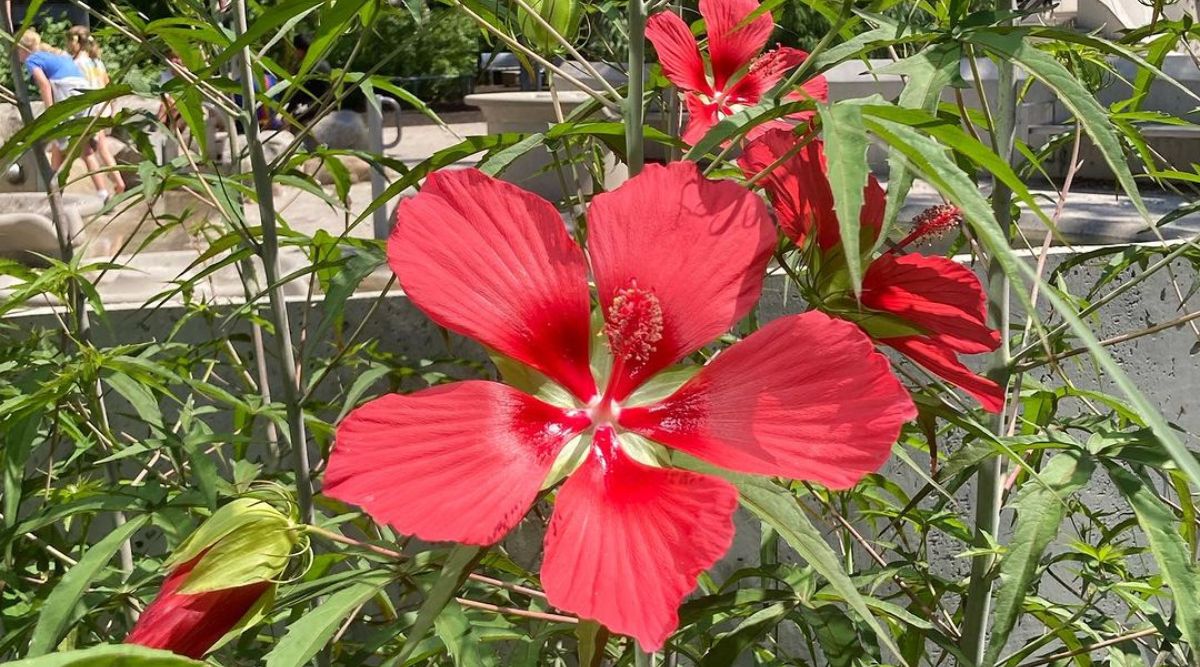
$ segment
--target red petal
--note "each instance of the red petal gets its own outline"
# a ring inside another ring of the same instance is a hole
[[[774,168],[761,182],[773,204],[781,229],[798,245],[802,245],[818,224],[822,230],[828,228],[830,219],[835,230],[837,226],[831,189],[824,175],[824,157],[818,140],[812,140],[803,148]],[[749,143],[739,160],[739,164],[748,178],[754,177],[792,151],[798,140],[790,130],[781,128],[768,131]]]
[[[732,181],[715,181],[704,178],[695,163],[683,161],[662,165],[647,165],[643,172],[613,191],[595,196],[589,211],[589,251],[600,300],[610,328],[641,331],[648,346],[640,360],[618,355],[609,390],[611,399],[620,400],[645,379],[715,339],[746,315],[757,301],[775,237],[767,210],[759,197]],[[657,322],[621,322],[614,318],[614,300],[632,290],[642,295],[650,310],[657,309]]]
[[[635,637],[646,652],[660,649],[678,624],[677,608],[685,596],[695,588],[697,575],[709,568],[729,549],[734,533],[731,517],[738,503],[735,487],[720,479],[685,471],[649,467],[634,461],[613,445],[611,429],[599,429],[593,449],[585,464],[566,481],[557,496],[554,514],[545,539],[545,558],[540,574],[551,605],[598,621],[614,632]]]
[[[560,448],[588,424],[587,418],[553,407],[503,384],[481,381],[464,381],[432,388],[409,395],[389,394],[357,408],[339,424],[325,479],[324,495],[360,506],[376,520],[429,541],[454,541],[483,545],[492,544],[518,523],[532,504]]]
[[[863,238],[868,238],[873,242],[881,232],[886,210],[886,193],[878,181],[874,174],[868,174],[867,184],[864,188],[863,198],[864,196],[863,207],[860,214],[860,224],[867,233]]]
[[[808,54],[801,50],[788,47],[779,47],[763,54],[754,60],[749,71],[729,88],[728,94],[731,103],[756,104],[762,96],[778,83],[785,74],[802,63]]]
[[[817,242],[823,252],[840,244],[840,231],[832,192],[827,173],[827,165],[821,140],[812,140],[773,171],[762,181],[775,207],[780,224],[786,234],[798,244],[802,244],[815,226]],[[753,141],[739,160],[744,173],[753,176],[792,150],[798,140],[791,132],[782,129],[769,131]],[[875,239],[881,228],[887,196],[874,175],[869,175],[863,192],[864,202],[860,214],[860,223],[865,230],[864,238]]]
[[[828,102],[829,96],[828,80],[822,75],[818,75],[801,84],[800,90],[789,94],[787,99],[799,100],[812,99],[822,102]]]
[[[388,248],[389,262],[409,298],[438,324],[532,366],[588,401],[594,393],[594,381],[588,369],[589,301],[585,263],[581,249],[571,240],[555,207],[539,197],[473,169],[439,171],[429,176],[419,195],[401,201]]]
[[[245,616],[273,583],[266,581],[230,588],[188,595],[178,592],[196,563],[203,557],[203,553],[173,570],[164,581],[158,595],[143,612],[124,642],[164,650],[195,659],[200,659]]]
[[[924,329],[930,339],[957,352],[980,353],[996,349],[1000,344],[999,334],[986,325],[986,297],[978,278],[972,271],[954,261],[941,257],[929,257],[913,254],[901,256],[884,254],[873,261],[864,276],[862,302],[868,308],[893,314]]]
[[[692,93],[685,94],[684,100],[688,114],[688,122],[682,134],[682,140],[689,145],[694,145],[700,141],[709,130],[719,122],[719,105],[704,102],[696,95]]]
[[[766,45],[774,26],[772,15],[769,11],[763,12],[752,21],[746,22],[747,17],[760,7],[758,0],[699,0],[699,10],[706,22],[710,58],[715,90],[724,90],[734,74],[747,65]]]
[[[1004,389],[990,379],[972,372],[962,364],[952,350],[934,341],[915,336],[888,339],[881,341],[941,378],[962,389],[975,398],[985,410],[994,413],[1002,412],[1004,404]]]
[[[711,89],[706,78],[705,68],[695,39],[686,23],[676,14],[670,10],[657,13],[650,17],[646,26],[646,36],[655,47],[664,73],[671,82],[681,89],[711,94]]]
[[[720,354],[674,394],[655,406],[625,408],[619,417],[622,425],[657,441],[731,470],[815,481],[831,488],[848,488],[884,463],[904,423],[917,415],[909,394],[891,372],[889,362],[857,327],[815,311],[777,319]]]

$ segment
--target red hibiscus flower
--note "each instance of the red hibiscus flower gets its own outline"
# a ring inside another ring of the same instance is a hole
[[[914,406],[885,360],[857,328],[817,312],[780,318],[722,352],[664,399],[636,392],[646,381],[714,340],[745,316],[756,303],[775,236],[762,200],[734,182],[706,180],[692,162],[650,166],[618,189],[595,197],[588,212],[588,256],[569,236],[555,207],[537,196],[471,169],[432,174],[419,194],[400,203],[388,259],[408,297],[435,321],[539,372],[562,389],[556,405],[496,382],[464,381],[375,400],[355,410],[339,425],[325,480],[325,494],[363,507],[373,518],[423,539],[489,545],[506,535],[533,505],[559,455],[581,445],[582,460],[559,489],[545,541],[542,581],[551,604],[636,638],[647,651],[660,648],[678,623],[677,607],[702,573],[727,551],[732,539],[736,488],[719,478],[637,461],[638,443],[647,439],[731,470],[815,481],[844,489],[881,465]],[[605,325],[595,336],[590,329],[589,265]],[[592,371],[593,354],[612,361]]]
[[[683,92],[690,119],[682,137],[687,144],[694,144],[723,118],[755,104],[791,70],[803,62],[807,53],[783,46],[762,54],[774,26],[772,14],[765,10],[752,20],[746,19],[760,7],[756,0],[700,0],[699,10],[706,23],[708,42],[708,70],[688,25],[676,14],[668,10],[652,15],[647,22],[646,35],[658,53],[663,72],[671,82]],[[828,100],[828,85],[824,78],[818,75],[784,97],[789,100]],[[800,121],[812,114],[799,114],[795,118]],[[758,131],[773,124],[759,125]]]
[[[973,354],[995,350],[1000,344],[999,334],[986,324],[986,296],[975,273],[947,258],[888,252],[874,259],[863,274],[861,308],[851,299],[828,299],[830,313],[857,322],[878,341],[892,347],[920,365],[975,397],[986,410],[997,413],[1003,408],[1004,392],[998,384],[967,369],[958,359],[958,353]],[[826,256],[835,247],[840,255],[841,239],[821,141],[813,140],[796,152],[796,138],[789,130],[771,130],[749,144],[738,161],[745,174],[752,178],[792,151],[794,155],[761,179],[784,233],[800,246],[813,236],[820,252]],[[872,175],[864,189],[864,202],[860,218],[865,243],[872,244],[881,231],[885,209],[885,192]],[[940,210],[904,241],[905,245],[925,233],[925,229],[953,224],[953,211]],[[908,327],[881,327],[882,319],[870,317],[872,311],[897,317]]]
[[[196,564],[204,557],[203,553],[171,570],[154,600],[139,617],[133,629],[125,639],[126,643],[167,650],[191,658],[200,659],[223,637],[242,621],[274,584],[269,581],[261,581],[235,587],[185,595],[180,591]]]

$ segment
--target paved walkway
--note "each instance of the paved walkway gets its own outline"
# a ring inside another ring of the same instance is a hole
[[[1107,192],[1077,190],[1072,192],[1059,222],[1059,228],[1071,243],[1082,245],[1136,240],[1151,241],[1156,239],[1126,197]],[[133,257],[122,257],[118,261],[132,265],[127,270],[109,273],[99,285],[107,299],[138,303],[161,291],[197,258],[201,249],[184,237],[166,251],[145,252]],[[334,235],[344,234],[348,223],[358,217],[373,201],[370,182],[361,182],[351,186],[348,209],[331,205],[316,195],[293,187],[277,187],[276,199],[278,214],[293,230],[310,235],[322,230]],[[400,143],[386,153],[412,167],[435,152],[458,143],[463,137],[486,134],[486,125],[477,111],[445,114],[446,128],[422,118],[408,117]],[[232,268],[215,275],[201,291],[217,297],[240,297],[242,290],[239,277]],[[918,182],[901,217],[906,221],[925,207],[941,202],[935,191]],[[1200,232],[1200,214],[1192,214],[1162,229],[1164,237],[1170,239],[1192,236]],[[1145,197],[1153,219],[1157,219],[1185,201],[1177,196],[1153,194]],[[1027,214],[1021,219],[1031,245],[1039,245],[1045,233],[1037,219]],[[301,268],[306,260],[298,250],[292,250],[284,256],[284,273]],[[367,238],[373,235],[371,220],[367,219],[348,233],[354,237]],[[1054,192],[1042,190],[1034,193],[1053,211]],[[248,207],[249,225],[257,224],[257,207]],[[376,287],[387,278],[384,271],[379,278],[368,281],[366,288]],[[394,136],[389,128],[384,142]],[[463,166],[474,163],[468,159]]]

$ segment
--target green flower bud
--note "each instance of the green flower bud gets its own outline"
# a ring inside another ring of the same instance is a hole
[[[182,543],[166,563],[168,570],[198,558],[179,592],[192,594],[235,587],[257,582],[276,580],[282,574],[294,552],[299,536],[295,517],[284,513],[261,495],[237,499],[221,507]]]
[[[518,6],[517,19],[518,25],[527,43],[534,49],[543,54],[555,54],[564,48],[561,43],[553,34],[561,35],[567,42],[573,42],[578,34],[583,8],[578,0],[527,0],[526,4],[553,29],[553,33],[522,7]]]

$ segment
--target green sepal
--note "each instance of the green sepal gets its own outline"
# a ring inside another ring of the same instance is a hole
[[[621,404],[626,407],[643,406],[659,402],[671,395],[701,370],[702,366],[693,364],[673,366],[656,374],[640,386]]]
[[[233,500],[220,508],[184,541],[164,565],[171,570],[204,554],[192,569],[180,590],[184,595],[235,587],[275,579],[284,571],[299,538],[294,520],[260,497],[244,497]]]
[[[593,432],[591,429],[573,438],[559,451],[541,487],[543,489],[550,488],[570,475],[584,462],[593,442]]]
[[[668,467],[671,462],[671,451],[665,446],[638,434],[628,431],[620,431],[617,436],[622,451],[636,461],[644,465],[655,467]]]
[[[851,322],[857,325],[873,339],[882,341],[891,338],[928,335],[928,331],[908,321],[894,315],[885,312],[869,310],[835,309],[831,308],[828,312],[832,315]]]
[[[576,401],[569,391],[540,372],[521,362],[493,351],[489,356],[499,372],[503,382],[542,401],[560,408],[575,408],[579,407]]]

